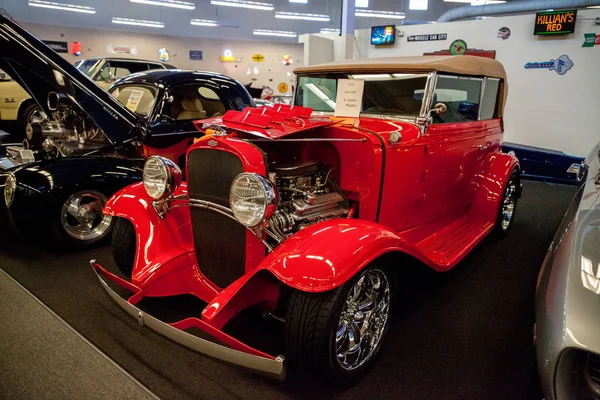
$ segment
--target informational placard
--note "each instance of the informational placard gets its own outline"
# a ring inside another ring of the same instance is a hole
[[[144,93],[142,90],[132,90],[126,104],[126,108],[133,112],[136,112],[141,100]]]
[[[432,41],[443,40],[447,40],[447,33],[439,33],[435,34],[428,34],[414,35],[408,36],[407,41],[410,42]]]
[[[43,41],[46,45],[56,52],[59,53],[68,53],[68,44],[67,42],[57,41]]]
[[[360,115],[362,104],[362,100],[364,88],[364,80],[346,79],[339,79],[338,83],[336,101],[336,106],[334,116],[339,117],[352,117],[356,118]]]
[[[197,50],[190,50],[189,53],[189,59],[192,60],[203,60],[203,51]]]
[[[557,35],[574,33],[577,10],[562,10],[560,11],[550,11],[538,12],[536,15],[534,31],[534,35]]]

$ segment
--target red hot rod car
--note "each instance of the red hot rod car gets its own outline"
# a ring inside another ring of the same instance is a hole
[[[298,69],[295,104],[227,112],[223,117],[196,122],[198,127],[208,135],[188,148],[186,183],[176,165],[162,157],[152,157],[145,163],[144,182],[125,188],[110,199],[103,212],[122,221],[119,244],[138,243],[128,262],[118,245],[115,252],[117,262],[130,281],[114,275],[92,260],[92,265],[108,293],[139,322],[199,352],[281,378],[285,374],[284,360],[323,370],[342,381],[354,381],[368,369],[384,340],[397,293],[396,272],[410,257],[440,272],[451,269],[494,229],[501,233],[510,229],[520,192],[519,165],[515,156],[501,153],[503,130],[502,116],[507,90],[504,67],[495,60],[470,56],[354,60]],[[232,318],[251,305],[284,321],[285,358],[260,351],[225,333],[223,329]],[[198,315],[167,324],[141,310],[138,304],[144,297],[173,296],[190,293],[208,304]],[[350,80],[363,81],[359,118],[346,118],[336,111],[337,90]],[[224,344],[217,344],[186,332],[190,328],[198,328]],[[109,280],[134,293],[125,301],[108,284]]]

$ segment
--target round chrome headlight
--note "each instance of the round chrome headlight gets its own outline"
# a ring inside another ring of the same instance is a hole
[[[235,217],[239,222],[248,227],[255,227],[266,221],[272,216],[276,209],[278,197],[276,190],[270,181],[258,174],[252,173],[241,173],[233,181],[231,186],[229,200],[231,209]]]
[[[171,194],[180,186],[182,179],[182,173],[178,166],[170,160],[159,156],[151,156],[146,160],[143,171],[143,181],[145,189],[148,195],[156,200],[161,199]]]
[[[17,182],[15,175],[13,173],[9,173],[7,178],[5,182],[4,194],[4,198],[6,206],[8,207],[12,204],[15,194]]]

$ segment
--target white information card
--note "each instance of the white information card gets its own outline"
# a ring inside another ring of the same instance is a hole
[[[359,117],[361,111],[364,86],[364,80],[344,79],[339,79],[338,83],[336,101],[336,108],[334,114],[337,117]]]

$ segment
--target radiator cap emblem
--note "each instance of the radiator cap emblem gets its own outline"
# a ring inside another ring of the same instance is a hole
[[[218,143],[217,141],[213,140],[209,140],[208,143],[211,147],[213,147],[217,145]]]

